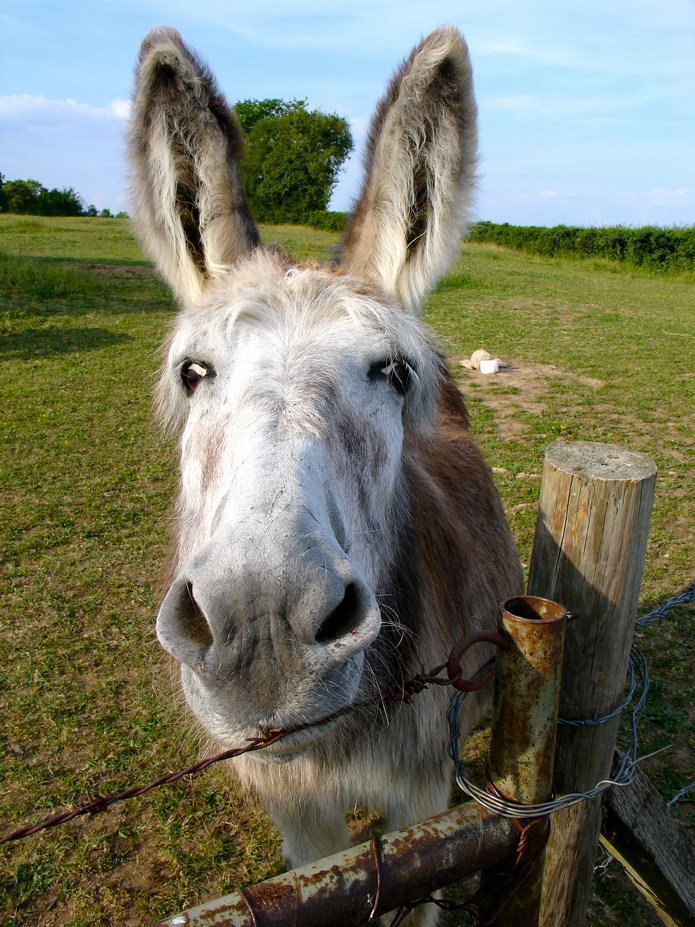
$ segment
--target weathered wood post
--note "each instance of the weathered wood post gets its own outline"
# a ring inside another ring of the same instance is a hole
[[[648,456],[609,445],[581,442],[555,443],[546,451],[535,540],[530,567],[529,593],[558,601],[580,616],[568,626],[565,651],[563,690],[559,716],[572,720],[603,718],[619,707],[623,699],[655,486],[656,466]],[[583,802],[554,815],[547,849],[540,922],[546,927],[580,927],[584,922],[601,822],[601,805],[599,800]],[[556,757],[555,786],[557,794],[586,791],[610,776],[619,716],[599,725],[559,727]]]

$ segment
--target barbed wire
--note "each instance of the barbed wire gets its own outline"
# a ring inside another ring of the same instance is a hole
[[[619,714],[631,703],[636,689],[635,670],[640,676],[641,692],[632,714],[632,742],[627,752],[616,751],[620,759],[612,778],[600,782],[589,792],[569,794],[538,805],[524,805],[501,798],[479,788],[465,776],[459,752],[458,712],[467,695],[484,687],[494,675],[495,656],[485,662],[469,680],[464,676],[459,662],[467,649],[479,642],[488,642],[505,649],[511,645],[507,636],[482,631],[458,641],[452,649],[446,661],[427,673],[417,674],[400,688],[349,705],[320,719],[283,729],[259,730],[259,736],[248,740],[246,744],[196,762],[181,770],[164,774],[149,782],[108,796],[98,796],[78,808],[55,815],[39,823],[21,828],[0,838],[0,845],[25,838],[43,830],[59,826],[80,816],[102,813],[114,804],[143,795],[156,788],[199,773],[214,764],[271,746],[287,736],[327,724],[350,713],[385,702],[411,703],[413,697],[431,685],[452,686],[456,689],[447,713],[451,736],[448,751],[455,765],[457,783],[464,792],[483,806],[505,816],[519,818],[538,817],[585,800],[591,800],[610,787],[627,785],[634,780],[637,764],[650,757],[637,758],[637,726],[643,712],[649,686],[649,676],[645,657],[637,647],[632,646],[629,667],[629,692],[621,707],[601,718],[557,722],[576,725],[604,723]],[[671,597],[664,605],[636,621],[636,626],[645,627],[661,621],[672,608],[695,598],[695,582],[680,595]],[[695,786],[695,780],[676,794],[667,805],[672,805]]]
[[[664,604],[638,619],[635,623],[637,627],[642,628],[650,627],[655,624],[661,624],[663,620],[672,609],[679,605],[688,603],[695,600],[695,581],[680,594],[670,597]],[[679,790],[666,804],[666,808],[671,808],[682,798],[690,792],[695,789],[695,780],[694,780]]]
[[[666,805],[669,809],[671,807],[687,794],[695,788],[695,780],[679,790],[667,803]]]
[[[642,616],[635,622],[636,626],[643,628],[648,627],[656,623],[661,624],[664,618],[675,606],[687,603],[695,599],[695,580],[683,593],[670,598],[661,606],[646,615]]]
[[[480,670],[471,680],[464,677],[460,662],[464,653],[477,643],[486,642],[507,649],[510,645],[508,638],[496,633],[480,631],[458,641],[452,649],[445,663],[440,664],[428,673],[418,673],[400,687],[348,705],[320,719],[281,729],[259,730],[259,736],[248,740],[245,745],[227,750],[175,772],[164,774],[144,785],[137,786],[108,796],[98,796],[79,808],[55,815],[39,823],[21,828],[0,838],[0,845],[25,838],[43,830],[59,826],[80,816],[103,813],[113,804],[143,795],[158,787],[175,782],[186,776],[197,774],[214,764],[271,746],[287,736],[325,725],[353,712],[387,702],[409,704],[413,697],[432,685],[441,686],[452,686],[460,691],[471,692],[480,689],[490,681],[492,673],[481,675]]]

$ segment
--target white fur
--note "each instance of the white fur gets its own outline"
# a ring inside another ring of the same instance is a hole
[[[173,29],[156,29],[142,45],[129,141],[137,229],[183,306],[170,335],[158,395],[159,417],[181,435],[181,475],[171,587],[161,606],[157,627],[160,641],[182,664],[182,685],[189,707],[205,729],[222,745],[237,745],[262,730],[316,721],[368,695],[375,705],[238,759],[235,765],[242,782],[259,792],[284,836],[284,854],[295,867],[346,846],[345,814],[357,804],[382,808],[388,829],[408,825],[446,808],[449,788],[445,710],[449,694],[438,687],[405,706],[387,703],[383,695],[415,672],[442,662],[455,640],[467,631],[495,625],[498,602],[519,590],[520,570],[490,475],[465,429],[465,415],[449,394],[456,391],[418,318],[421,302],[443,273],[459,245],[475,170],[475,108],[466,46],[457,30],[445,27],[424,40],[399,72],[378,112],[371,137],[368,173],[338,268],[295,267],[274,253],[262,251],[238,181],[239,130],[210,75]],[[426,907],[412,916],[409,924],[431,925],[437,913]],[[463,727],[474,725],[485,704],[472,701]],[[463,672],[470,672],[477,657],[467,655]]]

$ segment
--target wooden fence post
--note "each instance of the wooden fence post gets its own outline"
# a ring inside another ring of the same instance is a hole
[[[648,456],[609,445],[580,442],[556,442],[546,451],[535,540],[530,567],[529,594],[551,598],[580,616],[567,627],[560,717],[571,720],[603,718],[619,707],[623,700],[655,486],[656,466]],[[586,801],[554,815],[547,849],[540,923],[546,927],[580,927],[584,922],[601,822],[601,802]],[[610,775],[619,717],[597,726],[559,726],[554,788],[558,794],[586,791]]]

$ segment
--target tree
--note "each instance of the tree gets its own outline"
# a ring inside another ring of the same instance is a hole
[[[22,214],[36,214],[39,197],[42,191],[47,192],[43,186],[35,179],[6,181],[3,186],[6,199],[8,212]]]
[[[338,115],[306,110],[305,101],[260,100],[242,102],[236,106],[242,125],[250,126],[246,139],[247,149],[240,166],[242,181],[256,218],[261,221],[282,222],[300,222],[306,220],[312,212],[325,210],[336,182],[340,168],[352,148],[352,138],[347,121]]]
[[[236,102],[234,108],[245,136],[249,135],[257,122],[264,118],[278,118],[298,108],[305,108],[305,101],[294,100],[288,101],[270,98],[261,100],[248,99]]]
[[[83,203],[78,193],[72,188],[48,189],[34,179],[5,181],[3,177],[0,194],[0,209],[11,213],[52,216],[79,216],[83,214]]]
[[[43,189],[38,199],[39,214],[49,216],[79,216],[83,214],[84,206],[82,199],[73,187],[59,189],[55,188],[48,190]]]

